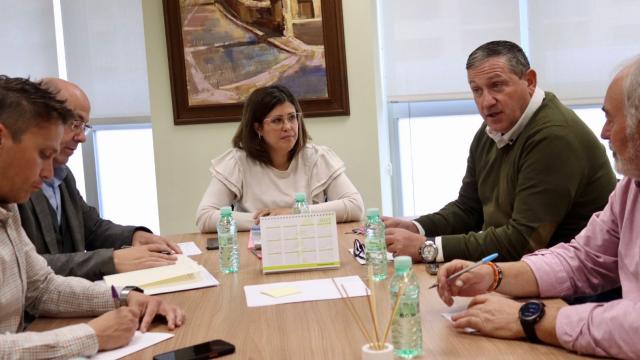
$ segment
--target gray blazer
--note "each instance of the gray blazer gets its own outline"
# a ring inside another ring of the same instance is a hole
[[[65,276],[76,276],[85,278],[92,281],[100,279],[104,276],[115,273],[115,266],[113,260],[113,249],[118,249],[126,245],[131,245],[133,234],[136,230],[150,231],[144,227],[122,226],[101,218],[95,208],[88,205],[77,190],[74,176],[69,170],[60,187],[63,212],[69,228],[68,235],[63,241],[72,243],[74,249],[83,249],[87,251],[68,253],[60,253],[53,228],[56,222],[52,217],[48,200],[41,190],[33,194],[27,202],[19,205],[19,209],[22,225],[27,235],[36,248],[37,252],[43,256],[55,273]]]

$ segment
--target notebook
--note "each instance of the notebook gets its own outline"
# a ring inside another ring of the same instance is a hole
[[[151,295],[192,289],[213,286],[217,286],[219,283],[206,269],[187,256],[179,254],[177,262],[173,265],[164,266],[110,275],[104,277],[105,283],[110,286],[112,285],[121,287],[131,285],[141,287],[147,295]]]

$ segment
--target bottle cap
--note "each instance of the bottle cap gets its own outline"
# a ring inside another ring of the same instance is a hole
[[[296,192],[294,196],[296,202],[299,202],[306,201],[306,194],[303,192]]]
[[[378,208],[368,208],[366,211],[367,218],[368,217],[375,216],[379,217],[380,216],[380,212]]]
[[[411,268],[412,264],[412,260],[410,256],[399,256],[394,258],[394,267],[396,272],[404,273],[408,271]]]
[[[225,206],[221,208],[220,209],[220,215],[223,216],[230,216],[232,214],[232,210],[230,206]]]

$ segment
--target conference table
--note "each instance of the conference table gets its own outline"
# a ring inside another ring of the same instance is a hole
[[[194,241],[203,253],[192,258],[209,270],[220,283],[220,286],[173,293],[157,295],[180,306],[186,313],[186,323],[173,332],[174,337],[131,355],[126,359],[151,359],[154,355],[215,339],[222,339],[235,345],[236,352],[224,358],[234,359],[360,359],[362,346],[366,341],[350,313],[345,301],[341,299],[295,303],[249,308],[246,303],[243,287],[247,285],[359,275],[367,283],[367,267],[358,263],[348,251],[356,238],[362,239],[361,235],[352,234],[351,230],[360,225],[359,223],[338,224],[341,267],[337,269],[293,272],[262,275],[261,260],[247,249],[248,233],[240,232],[240,271],[233,274],[222,274],[218,267],[218,251],[205,251],[206,234],[189,234],[166,236],[175,243]],[[421,286],[420,306],[422,321],[424,359],[467,358],[561,359],[584,358],[560,348],[531,344],[524,341],[494,339],[456,331],[442,313],[463,310],[470,299],[457,298],[453,307],[449,308],[441,302],[435,289],[426,289],[436,278],[426,273],[424,265],[417,264],[413,267]],[[389,297],[389,278],[374,284],[381,327],[386,325],[391,312]],[[41,331],[86,321],[89,319],[64,319],[40,318],[29,327],[30,331]],[[363,319],[370,320],[366,297],[352,297],[352,301]],[[162,322],[154,322],[150,331],[170,332]],[[389,274],[393,275],[393,263],[389,264]]]

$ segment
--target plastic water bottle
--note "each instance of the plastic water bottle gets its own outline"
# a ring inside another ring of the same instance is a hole
[[[399,256],[394,259],[395,272],[390,284],[391,304],[394,305],[397,298],[400,287],[404,282],[405,286],[404,293],[400,300],[396,314],[392,321],[392,343],[394,347],[394,353],[396,357],[409,359],[421,355],[423,351],[421,321],[419,302],[420,291],[418,282],[415,275],[412,270],[412,264],[411,257],[407,256]]]
[[[293,214],[303,214],[310,213],[310,212],[306,199],[306,194],[302,192],[298,192],[294,194],[295,202],[292,211]]]
[[[219,262],[220,270],[224,273],[233,273],[239,271],[239,249],[236,224],[232,216],[232,210],[229,206],[220,208],[220,218],[217,224],[217,229],[219,245]]]
[[[374,280],[384,280],[387,276],[387,255],[385,239],[385,228],[384,224],[380,219],[380,213],[378,208],[369,208],[367,211],[367,221],[365,225],[365,255],[367,266],[372,267],[372,275]]]

